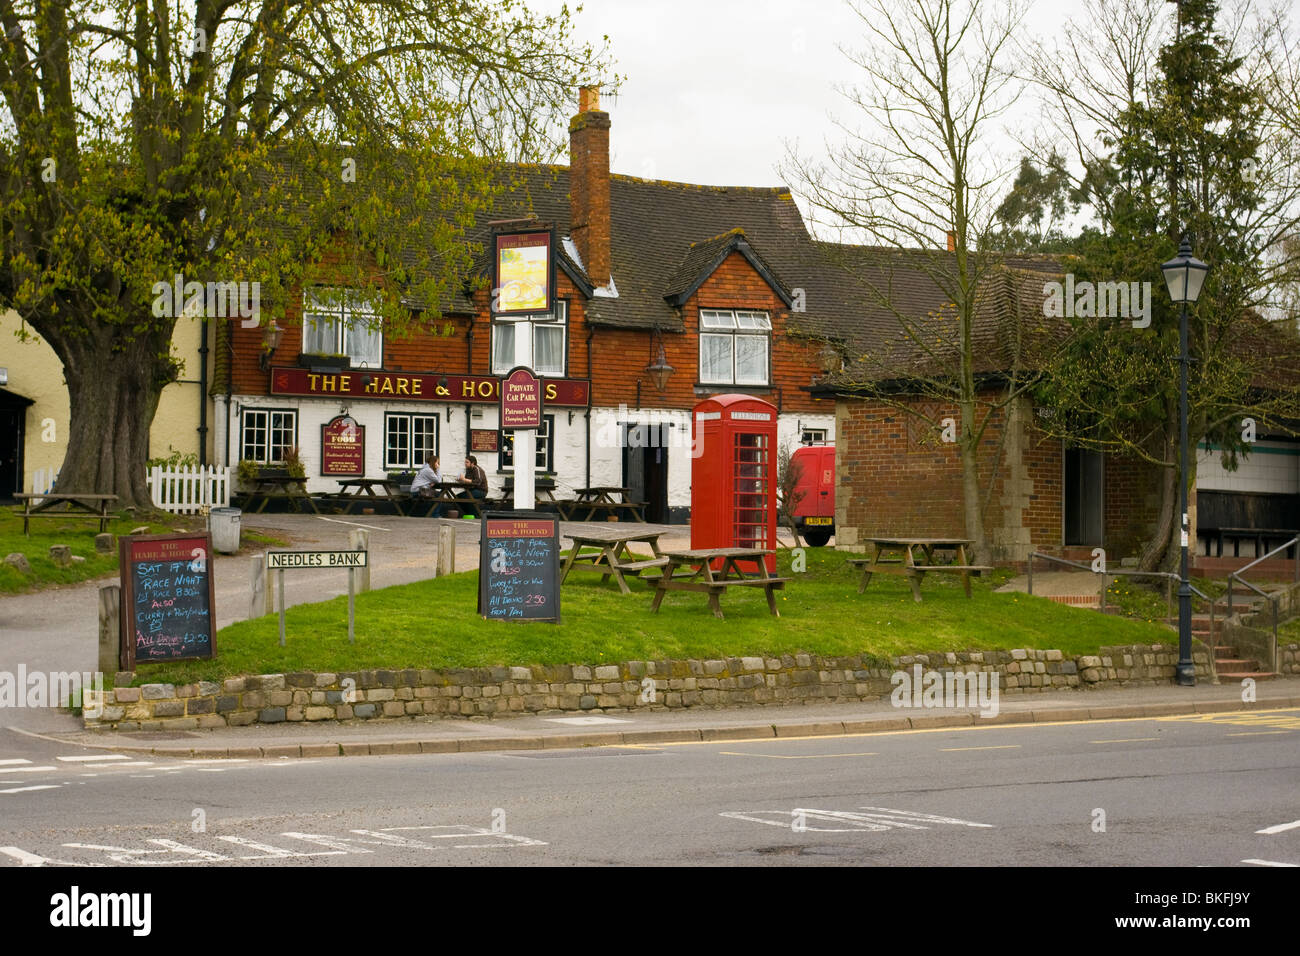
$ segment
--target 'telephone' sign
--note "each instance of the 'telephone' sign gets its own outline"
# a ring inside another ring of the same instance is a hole
[[[368,552],[363,550],[342,550],[338,551],[313,551],[267,552],[267,570],[275,570],[310,568],[357,568],[366,567],[368,563]]]

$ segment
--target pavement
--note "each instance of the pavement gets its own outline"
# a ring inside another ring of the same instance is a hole
[[[123,753],[196,758],[318,757],[561,749],[678,742],[801,738],[1013,724],[1101,721],[1248,711],[1264,712],[1300,706],[1300,679],[1288,678],[1257,683],[1254,702],[1244,703],[1241,684],[1203,684],[1190,688],[1154,685],[1002,696],[995,716],[982,716],[977,708],[912,709],[893,706],[892,701],[800,704],[589,715],[537,715],[496,718],[419,717],[372,721],[279,724],[180,732],[127,732],[73,730],[40,736],[54,742]]]

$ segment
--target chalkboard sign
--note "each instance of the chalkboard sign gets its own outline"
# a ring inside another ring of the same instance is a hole
[[[535,512],[486,513],[482,521],[480,559],[479,614],[487,619],[526,621],[560,621],[559,550],[558,520],[554,516]]]
[[[207,533],[124,537],[119,540],[122,626],[122,668],[135,671],[136,662],[212,657],[215,649],[213,612],[214,602],[211,536]]]

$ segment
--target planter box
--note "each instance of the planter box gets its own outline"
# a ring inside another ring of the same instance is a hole
[[[351,367],[351,358],[346,355],[331,355],[305,354],[298,355],[298,366],[305,368],[330,370],[347,369]]]

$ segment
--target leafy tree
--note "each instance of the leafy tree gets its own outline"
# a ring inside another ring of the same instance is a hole
[[[257,0],[204,0],[174,4],[93,0],[0,0],[0,308],[13,308],[61,359],[70,396],[69,443],[59,482],[66,489],[118,494],[126,502],[144,503],[148,432],[162,388],[179,375],[180,361],[168,352],[182,302],[161,302],[158,293],[180,275],[185,282],[259,282],[260,312],[237,319],[264,322],[283,313],[286,295],[329,247],[344,281],[384,290],[382,320],[393,331],[408,323],[412,302],[432,316],[469,258],[459,236],[494,193],[491,159],[550,159],[574,88],[606,73],[605,53],[573,42],[570,13],[534,16],[517,0]]]
[[[1040,54],[1034,73],[1058,106],[1057,129],[1070,131],[1083,171],[1074,186],[1085,191],[1100,223],[1081,241],[1081,258],[1066,262],[1080,280],[1150,282],[1152,290],[1151,328],[1138,329],[1112,316],[1075,318],[1079,334],[1046,379],[1041,398],[1057,409],[1046,427],[1075,442],[1145,460],[1162,468],[1157,531],[1140,558],[1142,568],[1171,567],[1178,554],[1178,308],[1169,302],[1158,263],[1173,256],[1184,233],[1212,268],[1198,304],[1191,308],[1190,442],[1208,440],[1224,448],[1230,462],[1249,450],[1243,418],[1255,418],[1259,428],[1284,428],[1300,404],[1300,354],[1293,336],[1270,335],[1256,313],[1277,283],[1296,272],[1295,256],[1268,259],[1297,228],[1300,202],[1294,151],[1269,137],[1285,101],[1271,98],[1258,81],[1262,60],[1237,53],[1230,39],[1216,31],[1217,4],[1210,0],[1182,0],[1178,33],[1160,48],[1153,73],[1144,72],[1142,43],[1124,46],[1124,37],[1155,41],[1155,6],[1120,0],[1100,3],[1088,12],[1094,47],[1070,47],[1090,63],[1099,55],[1128,51],[1129,62],[1070,84],[1060,53]],[[1262,49],[1295,48],[1283,30],[1270,32]],[[1101,149],[1080,132],[1088,123],[1095,125]]]
[[[988,237],[989,247],[1009,252],[1036,253],[1054,253],[1071,250],[1076,244],[1076,239],[1065,232],[1065,220],[1067,216],[1077,213],[1082,201],[1082,193],[1074,187],[1062,155],[1054,151],[1049,154],[1041,170],[1030,156],[1022,156],[1018,173],[1011,189],[995,211],[996,230]]]
[[[1023,366],[1023,334],[1034,331],[1001,321],[1017,280],[1006,273],[1004,258],[994,244],[996,197],[1002,180],[995,146],[1019,91],[1008,59],[1025,7],[972,0],[875,0],[851,3],[872,46],[847,55],[862,72],[862,86],[845,92],[861,123],[823,165],[792,153],[785,170],[812,206],[814,226],[867,238],[873,247],[823,246],[870,308],[860,341],[841,346],[849,352],[846,371],[835,378],[843,387],[918,420],[936,437],[945,427],[935,408],[956,407],[954,443],[961,463],[963,524],[981,564],[991,555],[983,521],[997,473],[996,463],[981,475],[986,437],[1033,382]],[[919,274],[932,295],[921,301],[915,281]],[[989,371],[998,373],[1000,384],[990,388]]]

